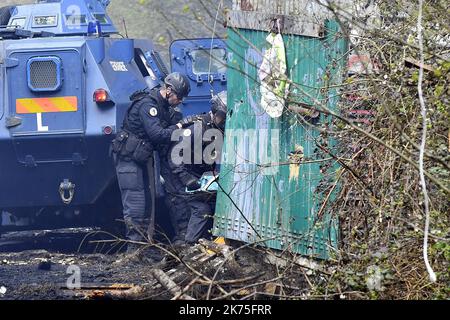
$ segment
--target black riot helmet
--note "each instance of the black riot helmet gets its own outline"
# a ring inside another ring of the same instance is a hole
[[[224,118],[226,118],[227,110],[227,91],[223,91],[218,94],[212,97],[211,102],[211,110],[214,115],[219,115],[223,117]]]
[[[188,78],[184,75],[178,72],[174,72],[172,73],[171,73],[166,77],[164,81],[167,87],[170,87],[180,100],[188,96],[191,90],[190,85]]]

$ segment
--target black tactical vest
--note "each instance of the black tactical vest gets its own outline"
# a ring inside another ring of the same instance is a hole
[[[160,88],[153,88],[150,92],[142,91],[134,93],[130,98],[132,100],[132,104],[129,109],[123,123],[123,129],[135,135],[141,139],[148,140],[147,132],[146,134],[140,115],[140,108],[146,108],[146,112],[153,107],[157,109],[157,116],[160,120],[162,128],[166,128],[171,125],[170,108],[171,108],[167,101],[163,99],[159,93]]]

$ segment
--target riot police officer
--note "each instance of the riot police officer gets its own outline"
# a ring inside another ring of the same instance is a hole
[[[207,136],[212,138],[220,134],[221,138],[220,141],[223,141],[223,135],[227,111],[227,93],[224,91],[212,98],[211,103],[212,107],[210,112],[201,116],[199,121],[184,130],[183,136],[190,139],[190,154],[188,158],[183,158],[183,161],[177,164],[173,160],[169,162],[173,173],[181,181],[184,191],[179,193],[179,197],[185,200],[188,204],[191,211],[190,219],[188,224],[185,238],[185,242],[189,244],[195,243],[201,238],[211,238],[211,233],[215,204],[216,194],[207,192],[199,193],[190,193],[185,191],[196,190],[200,188],[199,180],[205,172],[214,172],[218,169],[217,164],[220,159],[221,145],[216,144],[214,148],[210,148],[211,153],[205,152],[206,148],[210,144],[210,139],[204,139],[207,130],[213,130],[215,131]],[[198,149],[194,147],[194,143],[199,143],[199,140],[203,147]],[[200,159],[201,156],[202,163],[195,163],[195,159]],[[171,153],[176,146],[175,144],[172,148]]]
[[[147,170],[147,166],[152,160],[153,152],[163,150],[165,146],[170,144],[172,134],[176,129],[180,129],[192,123],[192,118],[183,119],[175,124],[173,119],[174,109],[190,92],[189,80],[183,75],[179,73],[171,73],[165,78],[164,86],[155,88],[149,92],[143,91],[136,92],[130,97],[132,103],[125,117],[122,129],[114,140],[112,144],[116,166],[116,171],[123,204],[123,214],[127,229],[126,237],[131,241],[126,252],[134,252],[138,247],[131,242],[145,241],[149,224],[155,222],[151,220],[145,207],[149,207],[150,195],[146,190],[148,185],[152,186],[151,176],[152,166]]]

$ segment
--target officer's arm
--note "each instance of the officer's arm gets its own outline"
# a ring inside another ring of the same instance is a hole
[[[180,122],[183,118],[183,114],[180,109],[179,107],[170,107],[169,112],[171,120],[171,124],[174,125],[175,125]]]
[[[163,128],[160,120],[157,115],[154,116],[150,114],[149,107],[144,106],[140,108],[139,113],[140,111],[140,116],[145,130],[148,136],[150,141],[155,145],[164,144],[169,144],[171,141],[171,136],[174,130],[179,128],[175,125],[171,126],[167,128]]]
[[[193,180],[197,181],[198,180],[196,176],[192,175],[189,171],[189,170],[183,161],[180,163],[177,162],[176,165],[172,160],[172,154],[173,150],[177,147],[177,143],[174,143],[171,147],[168,153],[168,163],[171,170],[173,174],[177,176],[183,184],[185,186],[186,186],[192,182]],[[193,137],[191,137],[191,147],[193,147]],[[189,161],[193,161],[191,154]],[[179,154],[178,156],[183,157],[183,154]],[[176,152],[181,150],[178,149]]]

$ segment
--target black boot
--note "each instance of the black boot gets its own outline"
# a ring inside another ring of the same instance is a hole
[[[144,247],[140,249],[139,256],[141,260],[142,261],[150,264],[154,264],[159,263],[163,261],[164,257],[160,251],[157,248],[153,247]]]
[[[140,250],[142,246],[136,244],[130,243],[128,243],[127,246],[126,254],[128,255],[135,254]]]

